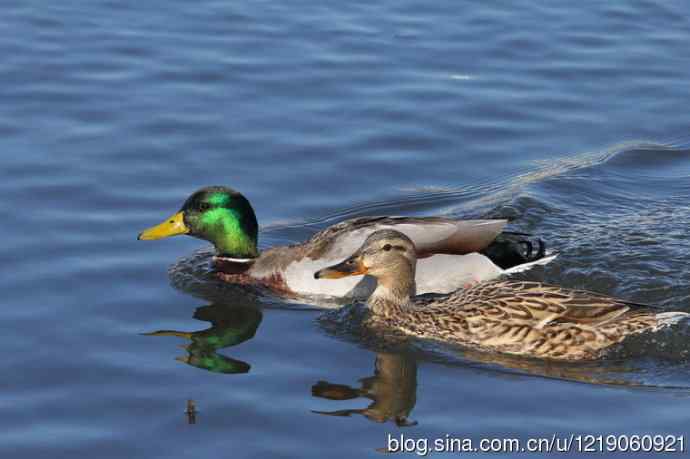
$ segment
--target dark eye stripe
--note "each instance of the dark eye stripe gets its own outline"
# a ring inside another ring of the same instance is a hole
[[[399,251],[403,252],[407,250],[406,249],[404,246],[398,245],[385,244],[382,248],[385,251],[389,251],[393,249]]]

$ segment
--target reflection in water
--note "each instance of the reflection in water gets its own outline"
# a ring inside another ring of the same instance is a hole
[[[641,386],[641,383],[633,379],[637,370],[630,362],[614,360],[605,360],[589,362],[560,362],[495,353],[467,349],[460,353],[465,363],[477,364],[486,369],[493,369],[507,376],[511,375],[520,376],[532,376],[570,381],[598,385]]]
[[[374,375],[360,379],[360,387],[356,387],[324,381],[319,381],[312,386],[312,396],[337,401],[367,398],[373,401],[367,407],[336,410],[332,411],[311,411],[323,415],[348,417],[354,414],[359,414],[374,422],[382,423],[392,421],[399,427],[413,426],[418,422],[407,419],[416,405],[417,375],[417,357],[434,357],[427,355],[414,356],[407,352],[403,353],[378,352],[376,356]],[[498,377],[520,377],[524,375],[569,380],[584,383],[607,385],[618,385],[632,387],[649,387],[632,380],[631,376],[635,374],[635,369],[628,364],[610,361],[603,363],[570,364],[561,362],[550,362],[492,353],[485,353],[472,350],[459,352],[456,359],[449,360],[446,355],[440,363],[464,366],[476,365],[479,371],[493,371]],[[400,341],[395,345],[400,350]]]
[[[176,336],[191,340],[185,348],[187,355],[178,357],[175,359],[190,365],[216,373],[235,374],[249,372],[251,367],[249,363],[231,358],[218,353],[218,349],[234,346],[253,338],[262,319],[262,313],[257,307],[237,306],[231,306],[224,304],[214,304],[196,308],[193,318],[209,322],[213,325],[208,329],[190,332],[171,330],[161,330],[145,334],[149,336]]]
[[[358,388],[321,381],[312,386],[312,396],[333,400],[349,400],[361,397],[370,398],[372,402],[367,408],[349,409],[333,411],[312,411],[315,413],[334,416],[349,416],[353,414],[360,414],[372,421],[381,423],[393,420],[398,427],[416,425],[416,422],[407,420],[416,402],[417,376],[417,365],[415,359],[408,355],[385,353],[378,353],[376,357],[374,375],[360,380],[362,386]]]

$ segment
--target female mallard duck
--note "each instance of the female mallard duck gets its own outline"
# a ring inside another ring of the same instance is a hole
[[[495,278],[503,274],[524,269],[534,264],[546,263],[554,257],[545,257],[543,244],[539,240],[538,249],[534,249],[531,241],[522,234],[501,232],[507,220],[455,220],[437,217],[367,217],[348,220],[327,228],[301,244],[272,248],[260,253],[257,247],[258,225],[253,208],[243,195],[229,188],[217,186],[204,188],[191,195],[178,212],[160,224],[139,234],[139,240],[150,240],[185,234],[212,242],[217,250],[216,266],[222,279],[229,282],[264,287],[286,296],[318,295],[340,298],[366,298],[373,290],[375,283],[371,278],[349,278],[330,283],[316,282],[312,276],[315,271],[343,259],[359,247],[368,235],[380,229],[393,228],[405,234],[416,243],[419,261],[415,281],[419,293],[432,292],[447,293],[468,284]]]
[[[494,281],[459,290],[449,295],[427,301],[411,299],[415,292],[415,272],[417,261],[414,244],[410,238],[395,230],[383,230],[371,234],[357,251],[343,262],[316,272],[314,278],[334,279],[354,275],[367,274],[376,278],[379,283],[367,303],[370,311],[366,324],[376,327],[393,328],[414,336],[456,343],[476,348],[534,357],[561,360],[587,360],[601,357],[607,349],[630,335],[657,330],[688,316],[682,312],[659,312],[628,302],[581,290],[570,290],[534,282]]]

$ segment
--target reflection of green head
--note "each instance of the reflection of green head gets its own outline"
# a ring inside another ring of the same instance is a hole
[[[235,346],[253,338],[262,320],[262,314],[259,309],[252,307],[234,307],[219,305],[213,305],[199,308],[195,312],[194,317],[200,320],[210,321],[213,325],[207,329],[191,333],[190,338],[194,346],[216,350],[231,346]]]
[[[204,349],[195,348],[193,345],[187,347],[189,355],[185,357],[179,357],[175,359],[184,362],[192,366],[216,373],[231,374],[237,374],[248,373],[251,367],[249,364],[243,361],[234,359],[212,352],[206,353]]]
[[[237,345],[250,339],[254,336],[262,319],[262,314],[260,310],[254,307],[242,307],[223,305],[209,305],[195,309],[194,318],[213,323],[210,328],[193,332],[187,332],[171,330],[162,330],[146,334],[152,336],[175,336],[185,338],[192,342],[185,347],[189,355],[175,359],[193,366],[217,373],[247,373],[250,369],[250,365],[245,362],[227,357],[216,352],[218,350],[223,348]]]

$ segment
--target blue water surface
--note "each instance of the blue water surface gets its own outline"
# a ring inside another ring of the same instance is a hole
[[[228,292],[211,297],[177,284],[167,269],[206,244],[188,237],[148,243],[135,240],[138,232],[174,212],[192,190],[211,184],[231,185],[251,199],[262,225],[261,246],[301,241],[319,229],[349,216],[382,214],[474,216],[507,215],[516,218],[510,228],[535,233],[561,254],[555,263],[532,275],[559,284],[599,291],[689,312],[690,135],[690,3],[679,1],[583,2],[531,1],[232,2],[224,1],[4,0],[0,18],[0,183],[3,235],[2,377],[0,381],[0,456],[28,458],[378,457],[388,434],[413,438],[534,438],[576,434],[686,434],[689,418],[690,370],[687,326],[624,349],[620,358],[599,364],[559,366],[422,346],[392,350],[325,324],[316,309]],[[189,424],[187,400],[194,400],[197,422]],[[393,421],[401,412],[416,426],[400,427]],[[373,379],[375,362],[392,373]],[[163,337],[143,334],[166,329]]]

